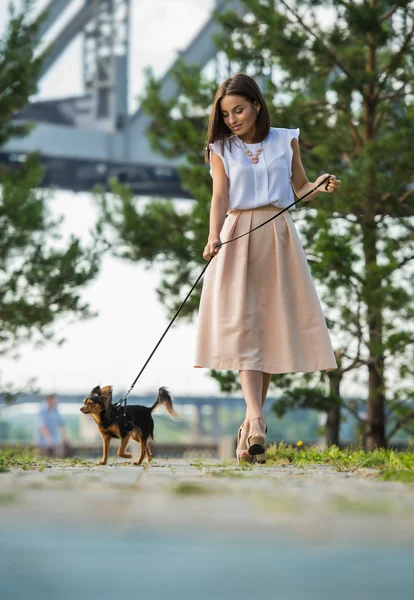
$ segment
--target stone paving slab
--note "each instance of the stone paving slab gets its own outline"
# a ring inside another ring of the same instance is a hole
[[[211,531],[277,532],[312,540],[345,539],[412,541],[414,537],[414,486],[396,482],[385,482],[375,479],[375,470],[365,469],[352,473],[335,471],[332,467],[318,465],[302,468],[286,465],[268,466],[256,465],[252,468],[242,468],[231,462],[224,464],[211,458],[205,461],[174,459],[156,459],[148,466],[136,466],[115,460],[103,467],[92,462],[72,467],[59,466],[37,470],[24,471],[15,469],[0,475],[0,526],[16,527],[29,523],[46,523],[67,527],[89,525],[113,527],[126,531],[146,525],[171,529],[191,526]]]

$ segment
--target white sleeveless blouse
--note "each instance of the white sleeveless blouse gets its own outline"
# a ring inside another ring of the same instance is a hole
[[[292,161],[293,151],[291,147],[291,141],[293,137],[299,138],[300,128],[292,129],[271,127],[269,134],[263,142],[261,155],[257,164],[253,164],[245,152],[243,144],[237,135],[233,135],[226,140],[223,154],[221,150],[221,141],[209,143],[211,164],[211,149],[222,159],[229,184],[229,209],[248,209],[255,208],[269,204],[273,204],[278,207],[285,208],[294,202],[293,190],[290,181],[292,173]],[[260,147],[260,143],[245,145],[254,153]],[[210,175],[214,177],[213,170],[210,165]],[[296,204],[291,207],[296,209]]]

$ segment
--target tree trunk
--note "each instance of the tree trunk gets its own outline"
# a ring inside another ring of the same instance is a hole
[[[367,313],[367,321],[369,328],[369,362],[368,366],[369,376],[368,380],[369,388],[367,401],[366,450],[371,451],[378,447],[385,447],[386,443],[385,432],[385,402],[384,379],[384,354],[382,330],[382,315],[381,274],[378,268],[377,259],[377,225],[375,221],[376,203],[375,193],[377,178],[377,166],[369,155],[366,158],[366,172],[369,173],[362,227],[366,272],[364,295]],[[375,129],[374,125],[377,103],[372,101],[378,91],[378,84],[375,76],[377,68],[375,39],[371,33],[367,33],[368,46],[366,56],[366,72],[373,76],[371,80],[364,84],[363,115],[363,121],[365,126],[364,137],[367,144],[371,143],[375,136]],[[370,7],[374,8],[375,0],[369,0]]]
[[[368,387],[366,433],[366,450],[371,451],[378,447],[386,448],[385,427],[385,400],[384,377],[384,353],[382,331],[382,309],[381,286],[381,277],[378,270],[376,248],[376,225],[374,220],[364,222],[364,248],[366,264],[366,278],[365,297],[367,312],[367,321],[369,328],[369,342]]]
[[[367,401],[366,445],[366,450],[371,451],[377,448],[386,448],[385,423],[385,398],[383,380],[383,364],[379,361],[369,365],[369,393]]]
[[[339,439],[340,417],[340,406],[336,405],[331,408],[327,411],[327,419],[325,429],[325,438],[327,447],[334,445],[339,446]]]
[[[342,376],[340,365],[339,353],[335,352],[339,368],[327,374],[329,378],[330,396],[333,400],[333,404],[327,411],[327,418],[325,428],[325,439],[327,447],[334,445],[339,446],[339,438],[341,410],[340,397],[340,383]]]

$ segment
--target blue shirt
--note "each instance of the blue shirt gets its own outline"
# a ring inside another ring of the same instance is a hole
[[[300,128],[292,129],[271,127],[268,137],[262,143],[262,150],[257,163],[253,164],[247,155],[241,140],[236,134],[231,136],[225,141],[223,153],[220,140],[210,144],[209,148],[221,157],[228,180],[229,209],[250,209],[270,204],[284,209],[295,201],[291,184],[293,151],[291,145],[292,137],[299,138]],[[246,144],[247,148],[252,151],[254,156],[261,143]],[[209,173],[214,177],[212,166]],[[296,208],[295,204],[290,208]]]
[[[47,405],[43,404],[38,415],[38,443],[40,447],[45,448],[49,446],[40,429],[42,426],[46,426],[53,440],[53,447],[57,447],[60,443],[60,435],[59,426],[65,424],[57,408],[50,411]]]

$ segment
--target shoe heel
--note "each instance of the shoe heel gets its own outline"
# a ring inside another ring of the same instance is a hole
[[[248,440],[248,451],[251,456],[259,455],[264,453],[265,451],[265,447],[264,436],[251,436]]]
[[[242,423],[238,431],[237,442],[236,455],[238,464],[251,464],[253,461],[253,457],[248,452],[246,441],[242,439],[242,433],[246,436],[247,432],[244,428]]]

